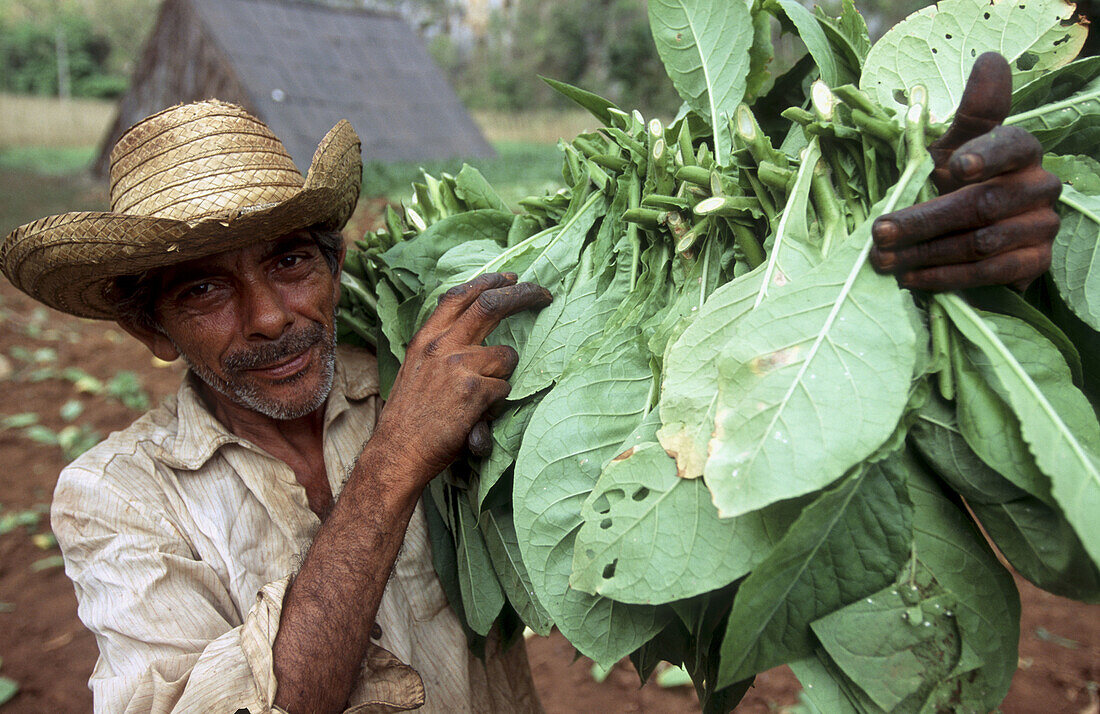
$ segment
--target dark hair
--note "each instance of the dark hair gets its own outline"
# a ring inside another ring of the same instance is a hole
[[[124,275],[115,279],[111,296],[115,304],[116,319],[161,333],[161,328],[155,317],[155,309],[157,280],[154,280],[158,271],[154,270],[135,275]],[[322,256],[334,276],[339,270],[340,251],[344,244],[343,235],[338,231],[313,227],[306,229],[315,241]]]

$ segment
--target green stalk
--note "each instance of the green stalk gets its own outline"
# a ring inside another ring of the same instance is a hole
[[[681,121],[681,125],[678,137],[679,161],[682,165],[686,165],[694,159],[693,140],[690,129],[689,123],[686,118]]]
[[[941,368],[938,372],[938,383],[940,394],[945,400],[953,401],[955,397],[955,390],[954,377],[950,361],[951,349],[951,336],[948,326],[948,319],[942,305],[938,302],[933,302],[929,308],[929,319],[933,354],[943,360]]]
[[[660,226],[667,218],[669,212],[652,209],[639,207],[637,208],[628,208],[622,215],[622,220],[634,224],[640,225],[652,230],[657,230]]]
[[[636,288],[640,265],[641,245],[638,225],[634,223],[627,223],[627,234],[632,250],[632,258],[630,284],[631,292]],[[640,204],[641,180],[638,173],[631,174],[628,199],[628,210],[638,209]]]
[[[737,244],[741,250],[750,269],[754,269],[765,261],[766,256],[763,248],[750,228],[740,223],[727,219],[727,223],[735,238]]]
[[[675,179],[694,184],[701,187],[710,188],[710,171],[699,166],[695,165],[680,167],[675,173]]]
[[[687,253],[701,237],[708,234],[714,222],[713,217],[707,216],[697,222],[676,242],[675,247],[676,252],[681,253]]]

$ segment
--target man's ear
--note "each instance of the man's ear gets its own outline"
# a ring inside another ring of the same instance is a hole
[[[121,319],[116,322],[121,328],[144,344],[154,356],[166,362],[171,362],[179,357],[179,353],[167,336],[161,332]]]

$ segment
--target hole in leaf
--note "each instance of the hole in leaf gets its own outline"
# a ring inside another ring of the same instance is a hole
[[[641,487],[636,490],[632,496],[632,499],[637,502],[645,500],[649,496],[650,490],[645,487]]]
[[[616,568],[618,559],[617,558],[605,566],[602,575],[604,579],[609,579],[613,577],[615,573]]]
[[[593,504],[594,510],[599,514],[605,514],[609,512],[614,505],[625,497],[625,492],[620,489],[612,489],[599,495]]]
[[[976,49],[972,48],[970,52],[971,56],[972,57],[976,57]]]
[[[938,54],[938,49],[936,48],[932,48],[932,53],[934,54]]]
[[[985,12],[983,16],[987,20],[991,18],[991,14],[989,12]]]
[[[1053,46],[1058,46],[1070,40],[1070,35],[1067,34],[1053,43]]]
[[[946,33],[945,35],[945,39],[950,40],[952,39],[952,35],[950,33]]]
[[[908,103],[908,96],[906,91],[902,89],[895,89],[893,93],[893,98],[897,103],[907,105]]]
[[[1016,67],[1023,72],[1031,69],[1040,61],[1038,55],[1028,52],[1024,52],[1016,61]]]
[[[600,528],[606,530],[612,526],[612,519],[608,518],[604,518],[600,524]]]

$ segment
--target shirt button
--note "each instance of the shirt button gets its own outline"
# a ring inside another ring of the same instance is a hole
[[[370,634],[371,638],[376,640],[381,638],[383,636],[383,632],[381,627],[376,621],[372,626]]]

